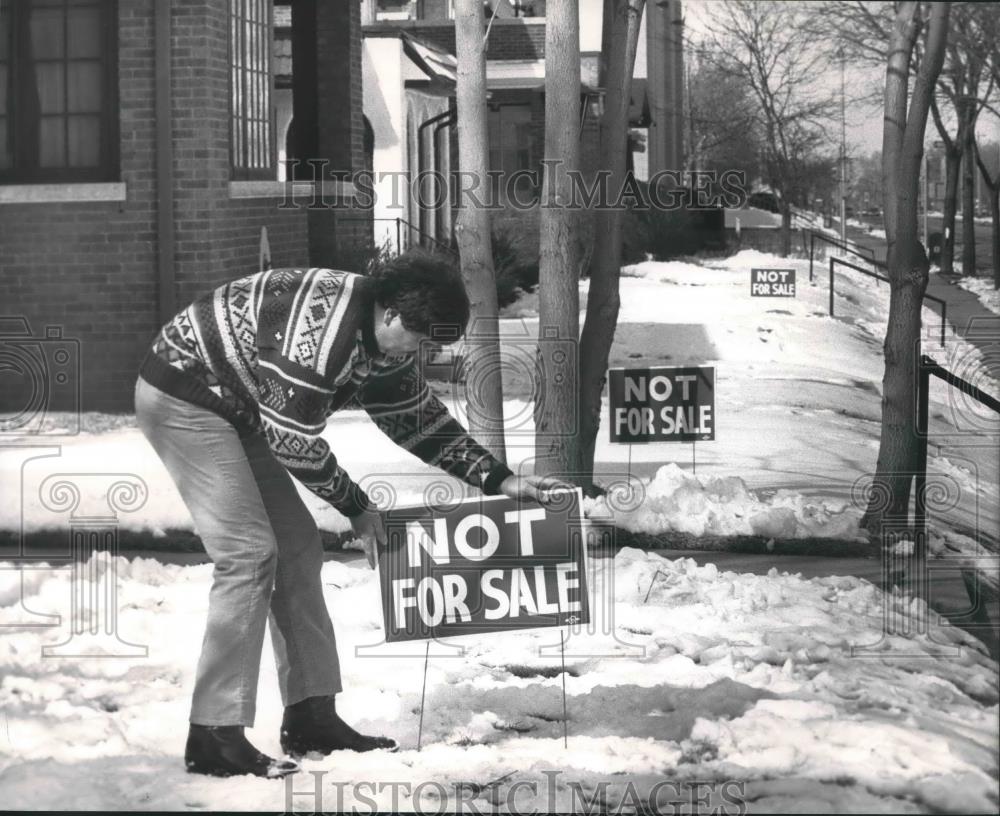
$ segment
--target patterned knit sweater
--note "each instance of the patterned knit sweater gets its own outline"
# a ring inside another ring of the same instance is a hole
[[[224,284],[193,303],[162,328],[139,368],[142,379],[176,397],[206,407],[229,421],[242,436],[263,432],[276,458],[303,484],[346,515],[354,516],[373,504],[339,464],[322,435],[328,415],[348,405],[363,408],[390,439],[423,460],[493,495],[511,471],[469,436],[422,379],[415,355],[389,357],[381,354],[375,341],[373,322],[374,286],[368,278],[342,271],[315,269],[273,269]]]

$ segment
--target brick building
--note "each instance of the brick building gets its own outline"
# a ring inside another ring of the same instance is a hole
[[[359,3],[296,0],[290,24],[295,43],[295,154],[319,160],[294,167],[294,198],[279,176],[272,66],[273,0],[0,0],[0,358],[0,413],[8,415],[3,431],[15,431],[40,409],[130,411],[138,362],[161,324],[186,303],[221,282],[256,270],[262,265],[333,265],[354,242],[370,240],[371,221],[349,209],[351,186],[335,180],[332,171],[360,169],[364,161]]]

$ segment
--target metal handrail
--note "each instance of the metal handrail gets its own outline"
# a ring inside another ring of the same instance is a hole
[[[815,242],[817,239],[863,259],[868,263],[879,268],[887,269],[887,265],[883,262],[876,260],[874,254],[874,250],[868,247],[861,247],[858,245],[851,246],[843,242],[812,230],[809,230],[809,254],[810,264],[809,271],[811,283],[813,280],[813,270]],[[871,256],[870,258],[862,254],[862,250],[869,252]]]
[[[420,236],[429,240],[446,252],[453,253],[454,249],[448,244],[442,241],[433,235],[423,230],[419,227],[406,220],[401,218],[395,220]]]
[[[891,284],[890,279],[882,275],[870,271],[848,261],[838,258],[830,258],[829,291],[829,315],[834,317],[834,272],[835,264],[840,264],[868,276]],[[936,296],[924,293],[923,299],[930,300],[938,303],[941,307],[941,346],[944,347],[946,340],[947,312],[947,302]]]
[[[916,489],[914,522],[916,530],[923,534],[916,537],[915,555],[925,557],[927,524],[926,519],[926,493],[928,446],[929,381],[931,375],[938,377],[949,385],[972,397],[991,410],[1000,415],[1000,400],[986,393],[974,385],[954,374],[926,355],[921,355],[919,363],[916,428],[919,441],[915,485]]]

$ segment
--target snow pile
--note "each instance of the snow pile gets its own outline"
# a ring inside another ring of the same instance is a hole
[[[764,267],[771,268],[789,265],[789,259],[780,257],[753,249],[745,249],[724,259],[714,260],[710,263],[714,267],[735,270],[748,270],[753,267]]]
[[[734,282],[732,276],[720,276],[707,266],[695,263],[680,261],[646,261],[622,268],[623,277],[632,278],[640,278],[661,283],[677,284],[693,286],[722,283],[726,284]]]
[[[362,565],[327,562],[320,576],[337,633],[344,683],[337,709],[364,731],[386,733],[402,743],[399,754],[341,752],[325,759],[307,760],[291,788],[310,792],[319,779],[326,810],[368,810],[364,796],[375,798],[381,810],[455,812],[458,797],[467,796],[482,813],[514,786],[520,812],[579,810],[575,792],[604,790],[609,810],[627,796],[630,784],[643,797],[657,781],[735,780],[755,803],[766,800],[768,812],[802,812],[803,803],[828,802],[831,810],[897,811],[901,800],[918,811],[996,812],[998,666],[961,630],[929,623],[924,603],[885,595],[870,583],[851,577],[804,579],[786,573],[740,574],[626,548],[613,559],[592,559],[588,570],[593,626],[568,633],[565,649],[569,744],[563,748],[559,631],[544,629],[454,639],[462,654],[436,643],[428,666],[422,752],[416,749],[425,643],[382,645],[377,575]],[[248,778],[220,780],[185,774],[182,761],[189,702],[207,601],[212,566],[165,566],[148,559],[116,559],[112,565],[117,572],[118,637],[103,645],[132,650],[123,641],[148,647],[146,656],[41,658],[42,646],[70,642],[78,653],[82,638],[70,639],[72,570],[42,567],[25,570],[24,607],[18,605],[21,572],[0,563],[0,711],[0,788],[7,809],[285,810],[284,784]],[[274,664],[263,656],[257,722],[247,735],[262,749],[277,754],[281,710]],[[394,803],[392,789],[356,788],[363,781],[399,783]],[[36,626],[42,614],[62,615],[60,625]],[[83,609],[104,598],[87,592],[77,598]],[[304,797],[295,805],[313,810],[317,802]],[[890,612],[895,634],[882,630]]]
[[[712,477],[702,480],[682,470],[673,463],[660,468],[653,479],[642,487],[642,493],[626,503],[617,501],[614,494],[596,499],[585,499],[585,513],[592,518],[610,518],[619,526],[634,532],[655,533],[675,532],[697,536],[719,536],[750,535],[777,538],[831,538],[865,540],[858,528],[861,511],[841,502],[808,499],[792,491],[780,490],[763,499],[754,494],[740,477]]]
[[[1000,290],[994,288],[992,277],[963,277],[956,281],[958,285],[976,295],[984,307],[996,314],[1000,315]]]

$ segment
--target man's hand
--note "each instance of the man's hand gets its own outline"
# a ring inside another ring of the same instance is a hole
[[[522,478],[512,474],[499,484],[499,491],[510,498],[532,500],[544,505],[556,502],[553,492],[571,491],[576,489],[574,485],[568,483],[552,477],[527,476]]]
[[[371,508],[350,519],[354,533],[362,541],[368,562],[371,568],[376,569],[378,545],[386,546],[386,535],[383,517],[380,511],[376,508]]]

